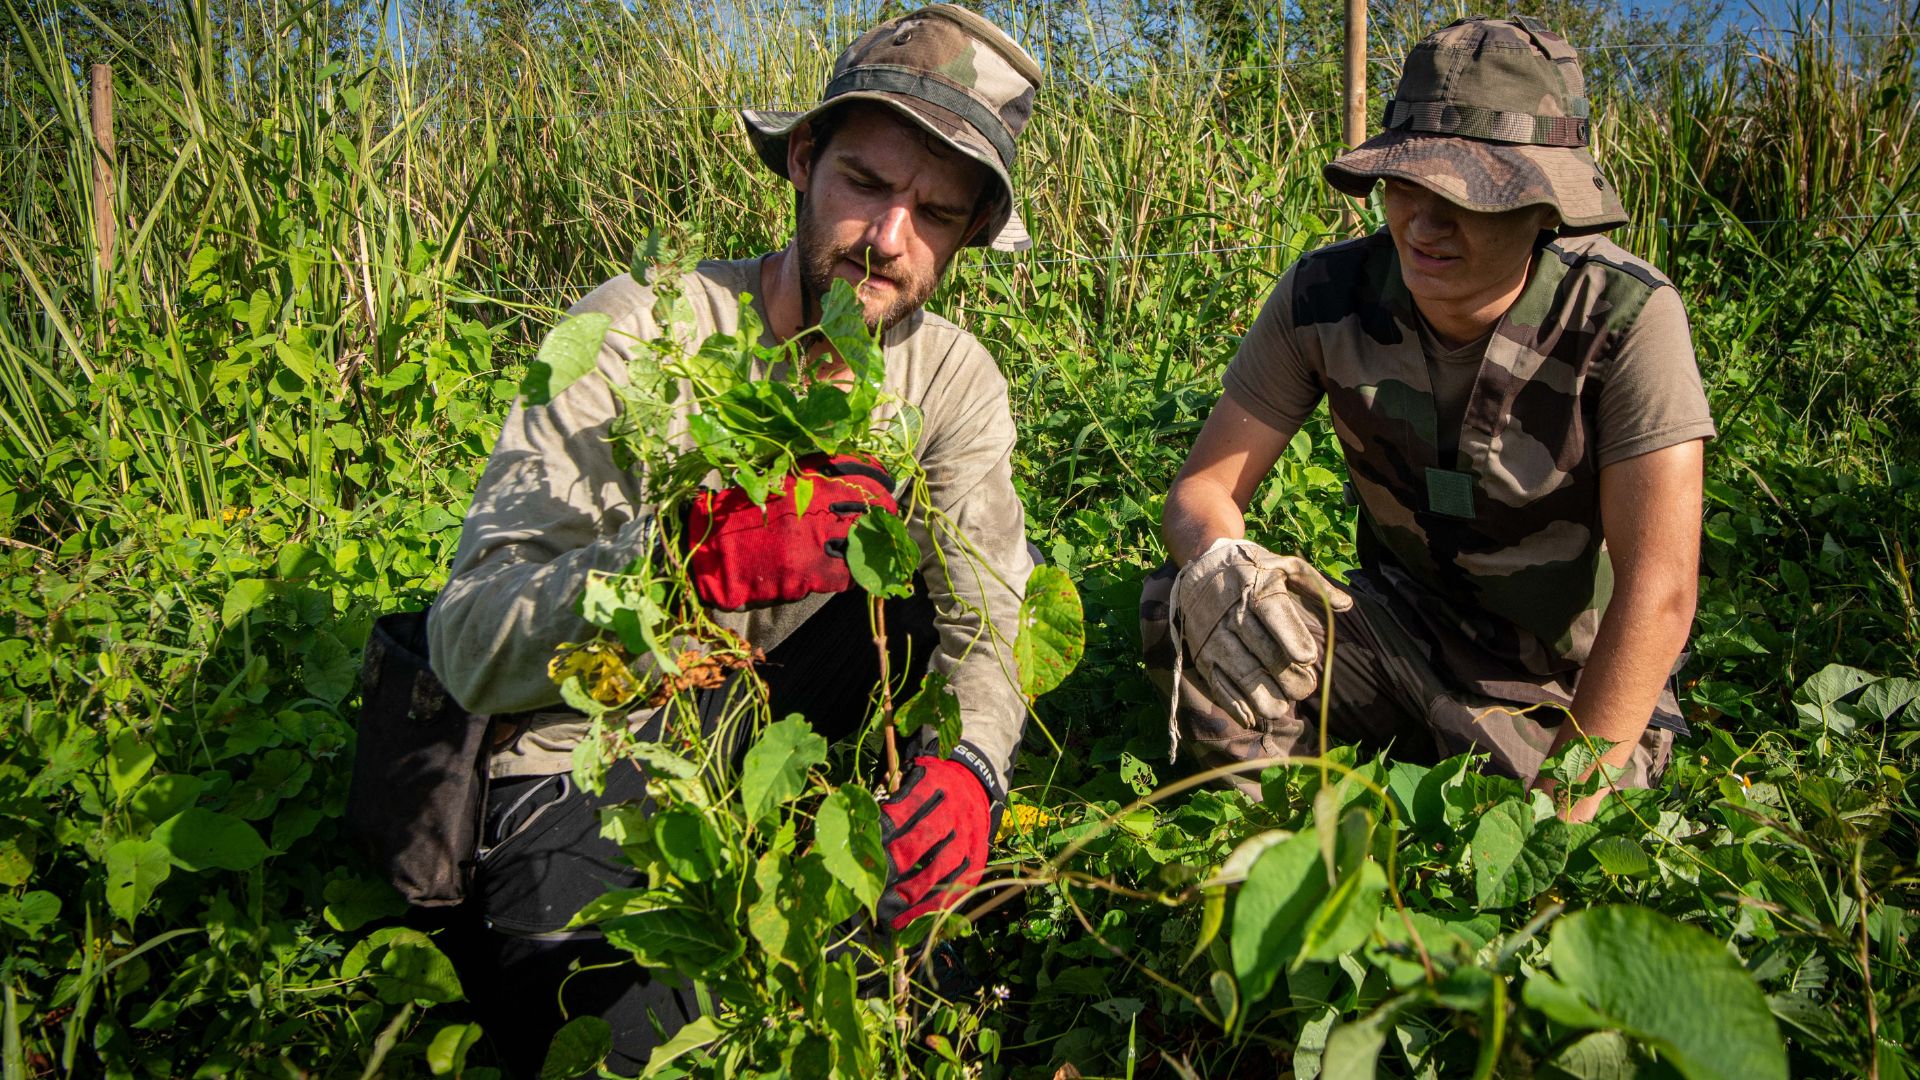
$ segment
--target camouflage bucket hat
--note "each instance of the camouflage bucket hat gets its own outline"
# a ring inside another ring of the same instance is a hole
[[[1460,20],[1422,40],[1408,55],[1397,91],[1386,107],[1383,132],[1323,167],[1326,180],[1343,193],[1364,199],[1378,180],[1389,177],[1419,183],[1466,210],[1501,212],[1544,203],[1558,209],[1562,235],[1594,233],[1628,223],[1627,213],[1589,152],[1590,109],[1577,56],[1571,46],[1536,19],[1496,20],[1478,16]]]
[[[741,110],[749,136],[762,162],[780,176],[787,176],[788,139],[795,126],[847,101],[868,100],[885,104],[962,154],[986,166],[999,183],[1001,196],[990,219],[971,243],[1005,251],[1026,250],[1032,243],[1015,207],[1011,173],[1015,158],[1015,140],[1030,118],[1042,72],[1032,57],[997,26],[975,13],[950,4],[935,4],[882,24],[863,34],[839,56],[818,106],[801,113]]]

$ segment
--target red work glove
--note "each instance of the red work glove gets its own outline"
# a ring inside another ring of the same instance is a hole
[[[799,459],[784,481],[782,494],[770,496],[764,508],[754,505],[745,491],[737,487],[698,495],[690,509],[685,537],[692,579],[702,600],[713,609],[734,610],[798,600],[812,593],[835,593],[847,590],[852,583],[845,559],[846,537],[862,513],[874,508],[898,514],[898,505],[892,494],[893,479],[872,459],[816,454]],[[795,485],[799,475],[813,478],[813,493],[804,514],[796,514]]]
[[[972,746],[962,743],[952,760],[923,756],[915,758],[898,791],[882,805],[882,837],[889,863],[888,884],[876,908],[881,921],[898,931],[920,915],[954,906],[981,879],[1002,801],[990,769]]]

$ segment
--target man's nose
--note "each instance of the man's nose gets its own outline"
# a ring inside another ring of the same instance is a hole
[[[1413,232],[1422,237],[1437,238],[1451,231],[1457,222],[1451,204],[1435,195],[1428,194],[1416,201],[1410,223]]]
[[[905,253],[911,227],[910,209],[898,203],[887,207],[870,222],[864,240],[875,255],[887,259],[897,258]]]

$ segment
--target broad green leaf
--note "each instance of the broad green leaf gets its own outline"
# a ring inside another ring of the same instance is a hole
[[[962,734],[962,718],[959,699],[950,687],[948,678],[944,673],[930,671],[923,678],[920,690],[895,712],[895,724],[901,733],[911,736],[925,726],[935,731],[938,744],[938,756],[945,757],[951,754]]]
[[[570,1020],[555,1033],[539,1073],[539,1080],[572,1080],[576,1077],[595,1074],[613,1048],[611,1028],[607,1021],[596,1016],[577,1016]]]
[[[1355,871],[1347,872],[1312,915],[1303,931],[1300,952],[1293,962],[1295,966],[1308,961],[1332,961],[1361,947],[1373,928],[1381,907],[1381,898],[1387,884],[1384,872],[1377,863],[1366,859]]]
[[[1647,1044],[1689,1080],[1783,1080],[1789,1074],[1783,1041],[1759,986],[1718,938],[1646,908],[1605,905],[1566,916],[1555,925],[1549,946],[1553,977],[1535,976],[1525,987],[1526,1002],[1569,1026],[1616,1029]]]
[[[1576,738],[1565,746],[1557,753],[1548,757],[1541,766],[1541,774],[1551,776],[1561,788],[1571,789],[1599,765],[1601,757],[1615,745],[1608,740],[1595,738],[1580,739]]]
[[[153,766],[156,758],[151,746],[141,739],[133,729],[127,728],[119,732],[111,741],[107,758],[110,782],[117,796],[123,799],[138,786]]]
[[[61,901],[53,893],[42,890],[34,890],[18,896],[0,892],[0,923],[15,927],[30,938],[36,936],[42,928],[58,918],[61,908]]]
[[[1449,795],[1465,783],[1472,764],[1471,755],[1459,755],[1440,762],[1421,777],[1416,787],[1412,805],[1412,819],[1415,831],[1426,838],[1440,840],[1453,839],[1455,830],[1464,816]]]
[[[382,978],[376,980],[376,996],[392,1005],[410,1000],[436,1004],[458,1001],[465,997],[453,964],[426,935],[413,931],[392,941],[381,961]]]
[[[1477,903],[1484,908],[1502,908],[1525,902],[1549,886],[1565,865],[1568,852],[1569,833],[1554,818],[1535,827],[1530,809],[1518,801],[1506,801],[1493,806],[1481,816],[1470,837],[1469,848],[1474,863]]]
[[[647,1080],[668,1071],[674,1062],[692,1051],[710,1044],[724,1034],[712,1016],[702,1015],[679,1029],[671,1039],[655,1048],[649,1057],[647,1067],[640,1073],[639,1080]]]
[[[1084,649],[1084,620],[1080,598],[1069,575],[1058,567],[1048,565],[1036,567],[1029,578],[1018,618],[1019,624],[1014,646],[1023,692],[1034,698],[1057,687],[1074,670]]]
[[[354,945],[341,963],[341,978],[352,980],[366,974],[377,957],[379,964],[371,980],[375,995],[389,1005],[412,1001],[436,1004],[461,1000],[464,995],[451,963],[427,934],[417,929],[395,926],[377,930]]]
[[[263,860],[269,851],[258,832],[245,821],[231,815],[190,807],[155,828],[152,839],[164,847],[175,866],[195,872],[213,869],[240,871],[250,869]]]
[[[265,600],[270,595],[271,583],[262,579],[247,578],[234,581],[229,587],[222,604],[222,626],[231,626]]]
[[[203,290],[205,285],[200,279],[212,273],[218,265],[223,254],[217,249],[203,245],[195,251],[189,263],[184,280],[191,286],[200,286]]]
[[[1869,715],[1881,721],[1892,721],[1904,708],[1909,725],[1920,723],[1920,680],[1901,678],[1885,678],[1869,685],[1860,693],[1858,706]]]
[[[109,907],[121,920],[131,924],[139,912],[144,909],[156,888],[168,878],[172,868],[166,848],[152,840],[124,839],[113,844],[106,852],[107,883],[106,888]]]
[[[1794,695],[1796,699],[1816,705],[1828,705],[1879,679],[1876,675],[1840,664],[1830,664],[1806,680]]]
[[[761,857],[753,873],[760,893],[748,910],[748,929],[767,953],[805,971],[817,961],[820,941],[830,928],[858,910],[853,894],[828,871],[818,850],[799,857],[776,849]]]
[[[434,1076],[454,1075],[458,1076],[465,1070],[467,1053],[480,1040],[482,1033],[481,1025],[474,1023],[457,1023],[443,1026],[431,1040],[425,1058]]]
[[[1377,1075],[1378,1057],[1388,1035],[1393,1029],[1401,1013],[1408,1005],[1408,997],[1391,999],[1360,1020],[1336,1025],[1328,1037],[1321,1061],[1320,1080],[1373,1080]]]
[[[587,902],[566,924],[566,930],[591,925],[618,917],[654,910],[670,905],[670,900],[651,888],[630,888],[609,891]]]
[[[611,317],[602,312],[589,312],[565,318],[551,329],[543,341],[522,382],[521,391],[529,405],[540,406],[547,405],[582,377],[595,369],[597,359],[611,325]]]
[[[1651,868],[1651,859],[1643,847],[1636,841],[1629,838],[1617,836],[1606,836],[1595,840],[1587,849],[1605,873],[1616,876],[1637,876],[1647,873]]]
[[[325,903],[324,918],[329,925],[342,932],[352,932],[369,923],[381,919],[399,917],[407,912],[408,904],[387,881],[353,878],[343,878],[328,882],[323,893]]]
[[[269,750],[260,755],[251,773],[232,789],[226,804],[226,812],[245,820],[259,820],[268,816],[282,801],[295,795],[305,787],[312,771],[312,763],[299,751],[283,747]]]
[[[325,631],[318,631],[309,638],[303,651],[302,680],[305,687],[313,696],[330,704],[338,704],[355,689],[359,678],[360,657],[346,648],[334,635]]]
[[[1276,829],[1261,832],[1239,843],[1217,870],[1206,882],[1208,886],[1237,884],[1245,880],[1250,869],[1266,850],[1293,837],[1294,833],[1288,830]]]
[[[1266,996],[1278,974],[1291,963],[1299,951],[1303,922],[1329,891],[1315,833],[1304,831],[1265,851],[1253,865],[1235,901],[1231,931],[1230,950],[1239,987],[1239,1000],[1250,1008]]]
[[[739,954],[739,946],[732,934],[699,911],[682,907],[656,909],[609,920],[600,924],[608,942],[631,953],[642,966],[674,968],[693,977],[704,977]]]
[[[1587,1035],[1573,1042],[1543,1063],[1535,1076],[1545,1080],[1638,1080],[1644,1075],[1650,1080],[1656,1074],[1647,1055],[1638,1049],[1628,1037],[1617,1031],[1602,1031]]]
[[[771,724],[746,755],[741,775],[741,800],[749,823],[758,823],[779,806],[796,797],[804,790],[808,770],[826,760],[827,743],[798,715]]]
[[[898,516],[875,507],[862,514],[848,534],[845,556],[852,579],[871,596],[907,597],[911,595],[913,574],[918,569],[921,552]]]
[[[1239,985],[1227,971],[1215,970],[1209,975],[1208,988],[1216,1007],[1219,1011],[1219,1018],[1223,1029],[1232,1030],[1237,1023],[1241,1001]]]
[[[0,821],[0,885],[10,889],[27,883],[27,878],[33,877],[33,862],[40,846],[36,835],[10,822]]]
[[[817,848],[828,871],[849,888],[862,905],[870,909],[876,904],[885,886],[887,859],[880,837],[881,816],[878,804],[871,793],[860,787],[849,785],[837,789],[822,802],[816,817]]]
[[[873,1062],[862,1018],[858,980],[852,955],[842,955],[837,961],[824,967],[821,993],[821,1009],[834,1045],[834,1055],[839,1061],[841,1076],[874,1076]]]
[[[661,812],[653,819],[653,838],[662,860],[670,872],[684,881],[699,882],[709,879],[722,864],[724,859],[720,839],[709,822],[697,812],[682,807],[674,807]]]
[[[849,412],[863,417],[870,412],[881,391],[884,378],[884,357],[873,330],[866,325],[864,307],[855,288],[843,280],[836,278],[822,302],[821,330],[846,364],[852,376],[853,385],[848,397]]]
[[[129,803],[135,813],[152,823],[163,822],[191,805],[205,789],[206,782],[198,776],[187,774],[170,774],[151,778],[133,793]]]
[[[663,743],[630,743],[623,748],[628,758],[641,764],[655,777],[667,779],[690,779],[699,773],[699,766],[667,748]]]
[[[593,717],[586,734],[570,753],[571,777],[575,785],[598,796],[604,792],[606,773],[610,763],[604,748],[604,732],[600,715],[606,709],[578,688],[578,677],[569,679],[561,687],[563,701],[574,709]]]

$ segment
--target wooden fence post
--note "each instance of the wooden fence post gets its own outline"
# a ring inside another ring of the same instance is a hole
[[[1343,141],[1348,149],[1359,145],[1366,138],[1367,103],[1367,0],[1346,0],[1345,13]],[[1342,214],[1347,231],[1357,231],[1360,221],[1358,213],[1349,208]]]
[[[100,269],[104,279],[112,263],[115,240],[115,146],[113,130],[113,88],[111,68],[108,64],[94,63],[90,70],[90,101],[91,127],[95,150],[92,163],[93,195],[93,212]]]

